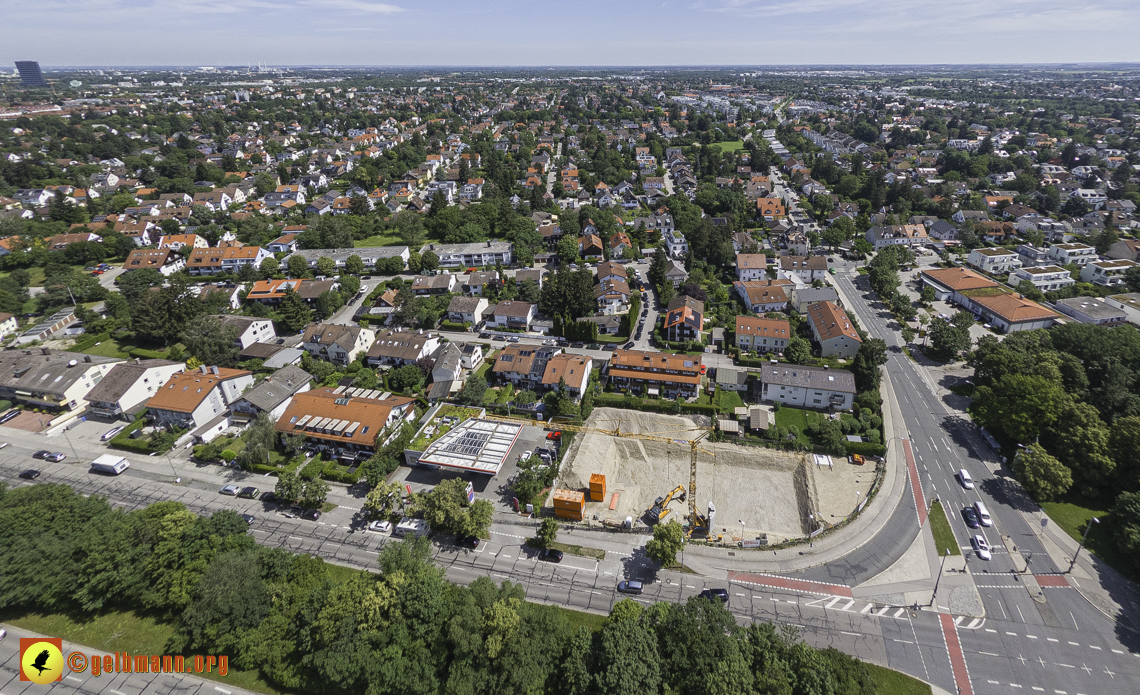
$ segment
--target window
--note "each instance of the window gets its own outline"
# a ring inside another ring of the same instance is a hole
[[[367,434],[370,428],[370,426],[364,426],[361,431],[361,435]]]

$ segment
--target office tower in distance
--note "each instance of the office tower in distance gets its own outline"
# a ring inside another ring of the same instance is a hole
[[[16,61],[15,64],[21,78],[21,82],[23,86],[48,86],[42,75],[40,67],[37,61]]]

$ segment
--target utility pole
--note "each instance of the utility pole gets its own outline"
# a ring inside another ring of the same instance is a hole
[[[932,594],[930,606],[933,607],[941,577],[943,573],[946,560],[950,554],[950,550],[946,547],[940,568]]]

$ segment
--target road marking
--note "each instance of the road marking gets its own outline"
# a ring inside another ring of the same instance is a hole
[[[215,686],[214,690],[218,692],[223,693],[223,695],[232,695],[232,691],[222,688],[218,686]]]
[[[693,585],[685,585],[686,588],[695,588],[695,586]],[[772,600],[776,600],[778,599],[774,599]]]
[[[733,593],[737,596],[741,596],[742,597],[746,595],[743,593],[735,592]]]
[[[986,628],[985,631],[988,633],[996,633],[997,631],[993,629]]]
[[[860,612],[860,614],[865,614],[872,610],[874,608],[874,604],[867,604]]]
[[[1098,646],[1093,645],[1089,645],[1091,649],[1098,650],[1098,651],[1102,650],[1102,648]]]
[[[113,690],[112,690],[107,691],[113,695],[124,695],[126,694],[119,692],[121,691]]]
[[[1044,692],[1044,688],[1035,686],[1031,686],[1034,691],[1043,692]]]
[[[69,675],[65,677],[67,678],[66,679],[78,682],[83,682],[83,680],[79,678]]]
[[[1119,654],[1124,654],[1124,652],[1120,650],[1114,649],[1110,650],[1114,653]]]
[[[987,683],[996,685],[1000,683],[997,681],[991,680],[987,680]]]
[[[841,631],[841,634],[849,635],[851,636],[862,637],[862,635],[858,633],[847,632],[845,631]]]
[[[999,656],[998,654],[994,653],[980,651],[978,653],[983,655],[995,657]]]
[[[1046,638],[1048,642],[1049,641],[1055,643],[1057,643],[1059,640],[1052,638]]]
[[[771,598],[769,599],[773,602],[777,602],[777,603],[781,600],[777,598]],[[690,588],[692,588],[691,586]]]
[[[912,641],[896,639],[892,640],[899,643],[909,644],[913,644],[913,642]]]
[[[1061,667],[1070,668],[1075,668],[1075,666],[1067,664],[1059,663],[1054,664]]]
[[[1038,639],[1038,637],[1034,635],[1031,635],[1027,634],[1026,637],[1030,639]]]
[[[795,605],[798,602],[790,600],[787,600],[784,602]]]
[[[1021,688],[1024,687],[1019,684],[1011,683],[1010,683],[1010,686],[1013,687],[1017,688]]]
[[[1006,631],[1005,634],[1008,635],[1013,636],[1017,636],[1017,633],[1013,632]],[[1072,644],[1074,643],[1069,643]]]
[[[894,613],[893,617],[897,619],[898,618],[905,614],[906,610],[905,608],[900,608]]]
[[[1072,641],[1068,641],[1068,644],[1072,646],[1081,646],[1077,643]],[[1006,633],[1009,634],[1011,633]]]

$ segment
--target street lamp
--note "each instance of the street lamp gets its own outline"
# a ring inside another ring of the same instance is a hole
[[[1082,549],[1087,539],[1088,534],[1094,523],[1099,524],[1099,519],[1093,516],[1087,525],[1081,541],[1076,550],[1066,573],[1071,573],[1081,549]]]
[[[930,606],[933,607],[941,577],[943,573],[946,560],[950,555],[950,550],[946,547],[940,568],[932,594]]]
[[[741,523],[742,529],[742,533],[741,537],[742,547],[743,545],[744,538],[745,532],[745,523],[743,520],[739,520],[740,525]]]

